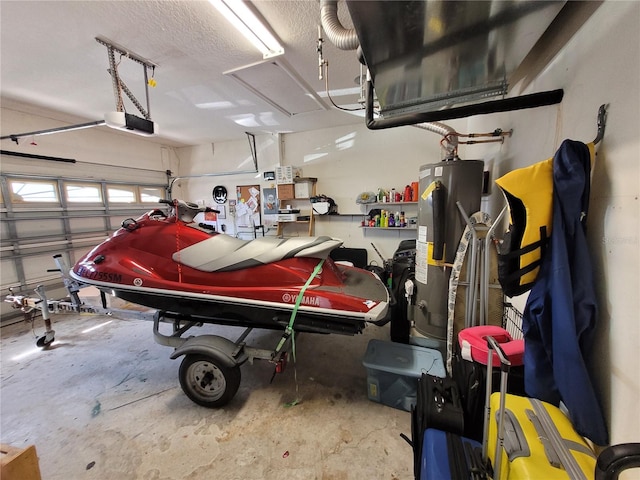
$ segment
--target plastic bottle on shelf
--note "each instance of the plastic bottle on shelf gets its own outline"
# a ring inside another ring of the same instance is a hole
[[[408,185],[406,185],[404,192],[403,201],[406,202],[412,201],[412,188]]]

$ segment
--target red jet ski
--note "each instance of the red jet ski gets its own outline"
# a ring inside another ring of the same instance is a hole
[[[136,219],[127,219],[111,237],[93,249],[72,268],[70,276],[82,284],[92,285],[104,292],[134,303],[201,322],[259,328],[284,329],[293,320],[297,331],[352,334],[361,332],[367,323],[382,325],[388,321],[389,292],[378,277],[366,270],[334,263],[329,252],[343,243],[328,236],[287,238],[263,237],[248,241],[210,231],[193,220],[198,213],[213,210],[180,200],[161,200],[171,206],[169,216],[157,208]]]

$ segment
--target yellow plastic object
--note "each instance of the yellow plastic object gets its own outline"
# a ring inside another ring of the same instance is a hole
[[[514,419],[521,429],[518,436],[520,448],[509,447],[509,441],[506,439],[501,458],[500,479],[543,479],[548,480],[577,478],[569,473],[572,467],[583,473],[585,479],[593,478],[596,462],[596,456],[583,437],[575,431],[570,421],[559,408],[545,402],[515,395],[506,394],[505,401],[506,420],[505,427],[505,438],[509,438],[510,424],[509,418]],[[492,464],[494,463],[498,428],[495,415],[499,411],[500,401],[500,393],[493,393],[490,400],[491,412],[488,441],[488,454]],[[558,433],[557,442],[553,442],[553,434],[548,433],[540,414],[535,411],[541,408],[547,412],[550,420]],[[541,422],[546,433],[541,434],[532,420],[532,413]],[[521,455],[509,460],[509,451],[522,450]],[[549,459],[555,457],[560,460],[560,465],[552,466]],[[558,452],[553,443],[561,445],[564,452]],[[545,451],[545,441],[547,450],[551,450],[550,458]],[[533,406],[536,401],[538,406]]]

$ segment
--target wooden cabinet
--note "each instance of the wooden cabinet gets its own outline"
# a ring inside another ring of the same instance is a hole
[[[284,184],[278,185],[278,193],[279,211],[285,210],[289,204],[292,210],[299,210],[299,213],[279,213],[277,225],[277,236],[284,236],[284,231],[287,226],[292,233],[297,226],[302,226],[297,229],[298,233],[304,232],[305,235],[313,236],[314,232],[314,214],[310,198],[316,196],[316,186],[317,178],[305,177],[296,177],[293,184]],[[301,216],[305,220],[298,220]]]

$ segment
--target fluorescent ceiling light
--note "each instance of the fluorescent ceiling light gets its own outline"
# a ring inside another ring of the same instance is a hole
[[[284,49],[273,35],[269,31],[266,27],[247,6],[243,0],[209,0],[210,3],[215,6],[236,29],[241,33],[259,50],[263,53],[263,58],[265,59],[284,54]]]

